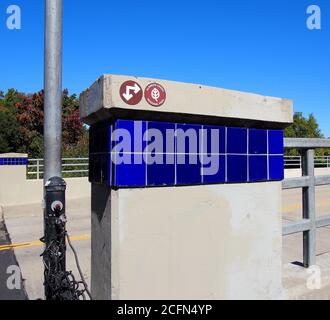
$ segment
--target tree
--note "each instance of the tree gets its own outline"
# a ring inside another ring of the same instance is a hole
[[[305,118],[302,113],[298,112],[294,114],[294,123],[289,127],[285,131],[285,137],[290,138],[325,138],[321,131],[318,124],[316,119],[313,114],[310,114],[308,118]],[[298,150],[291,150],[287,152],[287,155],[297,156],[299,154]],[[328,151],[324,150],[316,150],[317,155],[324,155]]]
[[[0,94],[0,98],[1,130],[1,147],[0,152],[17,152],[26,153],[31,157],[43,157],[44,149],[43,142],[44,120],[44,92],[40,91],[36,93],[27,95],[19,92],[11,88],[5,95]],[[62,120],[63,124],[63,153],[75,156],[75,152],[82,156],[88,156],[88,141],[86,138],[87,130],[80,121],[79,112],[79,101],[76,95],[69,95],[68,89],[63,91],[63,116]]]
[[[0,104],[0,153],[4,153],[15,152],[17,147],[19,143],[19,127],[16,121],[15,115],[10,112],[3,109],[2,108]]]
[[[285,136],[289,138],[324,138],[323,134],[322,134],[318,124],[313,114],[310,114],[308,118],[305,118],[302,113],[298,112],[294,114],[294,123],[289,127],[285,130]]]

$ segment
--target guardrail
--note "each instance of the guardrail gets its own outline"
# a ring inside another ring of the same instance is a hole
[[[89,158],[62,158],[62,172],[64,178],[77,177],[88,177]],[[28,179],[43,179],[44,167],[44,159],[28,159],[27,171]]]
[[[68,178],[73,177],[88,177],[88,158],[62,158],[63,164],[63,175]],[[43,159],[29,159],[28,162],[27,173],[29,179],[42,179],[44,166]],[[302,156],[285,156],[285,169],[302,169]],[[314,159],[314,163],[316,168],[330,168],[330,156],[316,156]]]
[[[315,194],[316,186],[330,185],[330,175],[326,176],[315,176],[315,149],[320,148],[330,148],[330,139],[285,139],[285,148],[290,149],[299,149],[302,155],[301,160],[302,177],[287,179],[283,182],[283,190],[290,189],[297,189],[302,188],[303,192],[303,219],[297,222],[292,222],[283,226],[283,236],[299,233],[303,233],[303,265],[307,268],[316,264],[316,232],[317,228],[330,226],[330,216],[327,216],[319,218],[316,217],[316,205]]]
[[[285,169],[302,169],[302,157],[300,156],[286,156],[285,159]],[[330,168],[330,156],[315,156],[314,160],[315,166],[315,168]]]

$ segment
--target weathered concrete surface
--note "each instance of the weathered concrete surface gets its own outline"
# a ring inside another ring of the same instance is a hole
[[[4,206],[14,206],[27,204],[42,203],[43,195],[43,180],[26,180],[26,166],[0,166],[0,204]],[[84,197],[90,197],[91,187],[88,178],[66,178],[67,188],[67,197],[70,199],[78,199]]]
[[[185,83],[155,79],[140,78],[127,76],[107,75],[103,75],[88,89],[81,94],[80,101],[80,107],[81,117],[84,122],[88,124],[92,124],[105,119],[108,115],[109,110],[113,111],[118,108],[122,110],[121,115],[125,114],[125,110],[132,110],[134,114],[140,111],[146,113],[156,111],[163,114],[174,114],[173,120],[178,121],[179,114],[196,115],[200,120],[202,116],[219,117],[229,119],[238,119],[260,121],[265,121],[271,124],[280,123],[285,126],[292,123],[293,116],[292,101],[285,99],[271,97],[236,91]],[[167,93],[167,98],[165,104],[160,108],[156,108],[149,105],[144,98],[137,106],[130,106],[124,103],[120,95],[120,87],[126,80],[133,80],[138,82],[141,86],[143,90],[151,83],[157,82],[163,86]]]
[[[284,276],[283,280],[284,288],[284,299],[291,300],[330,300],[330,252],[317,256],[316,266],[309,269],[306,269],[298,265],[290,264],[284,265]],[[328,236],[330,233],[330,228],[328,231]]]
[[[1,155],[0,153],[0,158],[28,158],[28,155],[27,154],[15,153],[2,153]]]
[[[282,249],[281,222],[281,182],[257,184],[223,185],[174,188],[156,188],[140,190],[127,190],[111,191],[101,186],[93,186],[93,196],[99,197],[93,201],[92,222],[92,294],[95,299],[257,299],[281,299],[281,259]]]

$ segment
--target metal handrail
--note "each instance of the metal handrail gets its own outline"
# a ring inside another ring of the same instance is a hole
[[[62,158],[62,173],[68,177],[76,177],[74,176],[87,177],[88,175],[88,171],[89,163],[88,158]],[[44,172],[44,159],[29,159],[27,167],[27,174],[29,179],[42,179]]]
[[[317,149],[319,148],[330,149],[330,139],[324,139],[304,138],[287,138],[284,140],[285,148],[291,149],[289,148],[302,149]]]
[[[315,165],[317,157],[315,157],[315,149],[320,148],[330,148],[330,139],[285,139],[285,148],[289,149],[294,148],[300,150],[302,154],[301,161],[302,177],[288,179],[284,180],[282,185],[283,190],[290,189],[297,189],[302,188],[303,192],[303,219],[297,222],[292,222],[283,226],[283,236],[299,233],[303,233],[303,252],[304,266],[307,268],[316,264],[316,231],[318,228],[330,226],[330,215],[319,218],[316,218],[316,208],[315,192],[316,186],[330,185],[330,175],[319,176],[315,176]]]
[[[83,176],[87,176],[88,168],[88,162],[89,158],[74,158],[62,158],[63,165],[62,163],[62,169],[71,167],[75,167],[78,169],[67,171],[63,170],[62,172],[68,174],[70,173],[75,174],[80,174]],[[35,177],[39,180],[42,176],[44,168],[44,160],[40,158],[41,159],[29,159],[28,168],[28,173],[27,173],[29,177]],[[285,156],[285,169],[302,169],[302,156]],[[316,167],[323,168],[330,168],[330,156],[315,156],[314,162]],[[286,145],[295,145],[287,139],[286,139]],[[84,168],[85,166],[86,170],[81,170],[77,168]]]

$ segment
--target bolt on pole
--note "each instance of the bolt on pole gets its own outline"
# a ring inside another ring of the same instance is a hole
[[[62,177],[61,148],[62,150],[62,36],[62,0],[45,0],[45,39],[44,82],[44,92],[45,96],[44,105],[44,187],[44,236],[41,240],[45,243],[45,249],[43,255],[43,261],[45,270],[44,277],[45,296],[47,300],[70,300],[70,282],[66,268],[66,227],[65,204],[65,195],[66,185]]]

